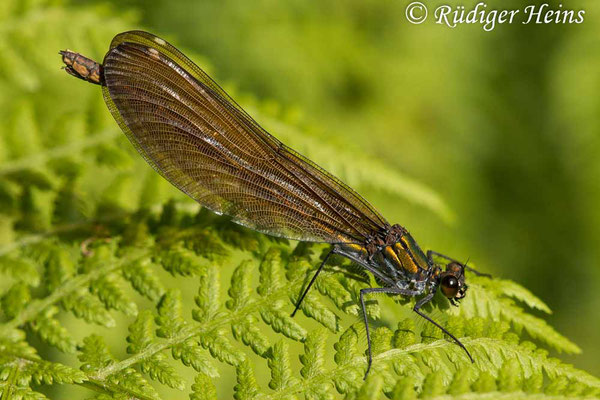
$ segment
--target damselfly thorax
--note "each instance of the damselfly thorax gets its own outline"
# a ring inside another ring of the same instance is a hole
[[[454,304],[466,294],[464,270],[470,268],[453,259],[433,251],[424,253],[406,229],[399,225],[390,225],[378,211],[354,190],[314,163],[288,147],[267,132],[200,68],[168,42],[147,32],[133,31],[119,34],[113,40],[102,64],[69,50],[61,51],[65,69],[70,75],[101,86],[106,104],[122,130],[137,150],[158,173],[203,206],[219,214],[229,215],[234,222],[266,234],[302,241],[330,243],[332,247],[298,300],[294,314],[331,254],[338,254],[348,258],[372,273],[381,287],[361,289],[360,296],[368,342],[368,363],[365,377],[371,366],[371,343],[363,295],[376,292],[409,296],[421,296],[412,310],[437,326],[463,348],[472,362],[470,354],[457,338],[419,309],[432,299],[438,288]]]

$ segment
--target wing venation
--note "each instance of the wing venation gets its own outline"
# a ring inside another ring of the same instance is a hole
[[[336,178],[283,144],[264,130],[203,71],[167,42],[146,32],[132,31],[115,36],[104,61],[104,96],[110,111],[134,146],[155,169],[174,185],[207,208],[231,216],[234,221],[264,233],[298,240],[335,243],[359,242],[388,223],[363,198]]]

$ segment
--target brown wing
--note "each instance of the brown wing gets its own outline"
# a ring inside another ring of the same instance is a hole
[[[264,233],[298,240],[335,243],[360,242],[387,223],[360,195],[312,162],[287,147],[265,131],[210,78],[196,65],[167,42],[146,32],[134,31],[116,35],[104,60],[104,98],[112,114],[135,147],[156,170],[174,185],[204,206],[217,213],[229,215],[236,222]]]

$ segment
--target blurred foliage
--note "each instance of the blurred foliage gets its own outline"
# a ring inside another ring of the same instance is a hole
[[[68,47],[100,60],[116,32],[143,27],[204,55],[215,67],[193,57],[214,76],[238,81],[239,87],[225,86],[269,131],[359,189],[390,219],[408,226],[427,247],[492,266],[497,275],[509,275],[539,293],[557,311],[554,324],[584,346],[584,358],[576,362],[598,373],[599,296],[593,285],[598,283],[598,217],[597,104],[593,95],[598,83],[595,52],[581,53],[595,45],[595,26],[508,26],[487,34],[472,27],[449,30],[432,24],[412,26],[402,21],[405,3],[375,1],[319,2],[172,1],[78,2],[4,0],[0,5],[0,217],[0,292],[2,296],[2,380],[22,396],[33,396],[28,384],[73,383],[131,395],[153,397],[156,391],[140,373],[167,386],[180,389],[192,374],[167,361],[167,354],[198,371],[191,398],[205,398],[211,393],[214,357],[224,369],[217,393],[237,378],[236,398],[272,388],[271,398],[308,390],[312,398],[327,398],[332,391],[325,383],[351,398],[384,391],[393,398],[442,395],[472,392],[592,395],[599,385],[597,379],[548,357],[536,344],[576,353],[578,348],[537,317],[524,311],[524,304],[545,312],[550,308],[523,288],[509,281],[472,279],[473,287],[461,308],[450,311],[442,298],[433,310],[474,350],[479,364],[468,367],[460,350],[428,325],[415,328],[409,305],[374,303],[368,309],[373,318],[382,313],[373,337],[381,362],[364,386],[360,378],[365,361],[354,325],[358,284],[339,273],[325,274],[305,312],[307,319],[289,320],[286,313],[307,274],[306,268],[318,262],[310,248],[297,247],[240,229],[224,220],[192,212],[194,205],[155,174],[133,150],[108,113],[97,90],[60,72],[57,50]],[[187,306],[196,296],[195,321],[215,321],[214,331],[205,332],[182,311],[178,292],[166,287],[178,287]],[[248,269],[261,260],[260,277],[276,285],[282,278],[287,284],[273,292],[248,278]],[[53,387],[43,392],[60,397],[83,394]],[[597,13],[594,4],[584,4],[590,21]],[[307,334],[319,324],[330,330],[325,334]],[[228,302],[216,283],[230,286]],[[267,267],[274,250],[282,259]],[[300,276],[289,273],[303,259]],[[273,328],[268,333],[259,318]],[[289,351],[301,356],[290,361]]]

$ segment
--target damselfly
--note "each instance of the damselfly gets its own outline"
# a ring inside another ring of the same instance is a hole
[[[143,31],[132,31],[119,34],[114,38],[102,64],[68,50],[60,52],[69,74],[89,82],[101,85],[105,101],[113,116],[130,141],[151,166],[170,182],[205,207],[217,213],[229,215],[234,222],[266,234],[302,241],[330,243],[331,248],[297,302],[293,316],[331,254],[343,255],[368,270],[382,287],[361,289],[360,295],[368,346],[367,375],[372,363],[371,344],[364,298],[368,293],[383,293],[410,296],[425,295],[417,301],[412,310],[440,329],[463,348],[471,361],[472,357],[461,341],[420,310],[433,298],[438,288],[455,305],[466,293],[465,275],[466,265],[434,251],[424,253],[406,229],[399,225],[391,225],[358,193],[308,159],[288,147],[267,132],[200,68],[165,40]],[[440,259],[446,264],[444,268],[435,261]]]

